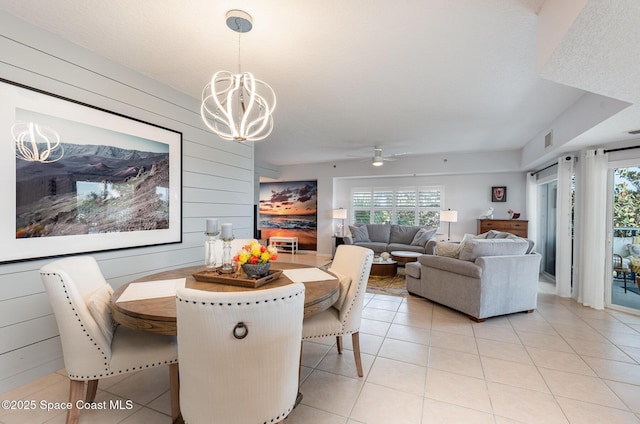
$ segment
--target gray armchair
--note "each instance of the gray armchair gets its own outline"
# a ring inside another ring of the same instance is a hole
[[[515,237],[507,239],[475,239],[466,241],[460,252],[459,258],[430,255],[421,255],[416,262],[407,264],[406,271],[407,290],[411,293],[444,305],[467,314],[474,321],[481,322],[490,317],[524,311],[531,312],[537,307],[537,296],[540,255],[536,253],[529,253],[531,246],[527,240]]]

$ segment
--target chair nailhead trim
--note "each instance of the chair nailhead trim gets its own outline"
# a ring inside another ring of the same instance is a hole
[[[54,275],[60,279],[60,281],[70,305],[82,329],[82,330],[93,343],[97,350],[101,352],[105,361],[105,372],[91,376],[83,376],[81,375],[69,374],[69,377],[74,380],[92,380],[110,376],[116,374],[116,372],[109,370],[109,359],[105,352],[87,332],[82,323],[77,312],[70,299],[67,288],[62,278],[59,274],[51,273],[42,273],[42,275]],[[177,363],[177,358],[176,360],[159,362],[151,364],[152,367]],[[143,366],[131,368],[131,371],[140,370],[144,368]],[[124,371],[118,369],[117,373],[120,374]]]
[[[303,294],[302,290],[291,295],[278,298],[266,299],[261,301],[249,302],[226,303],[218,302],[205,302],[183,298],[176,296],[176,299],[180,302],[191,303],[196,304],[201,303],[202,305],[221,306],[237,306],[248,305],[272,302],[276,302],[284,300],[288,298],[296,297]]]
[[[59,274],[55,273],[43,273],[41,275],[54,276],[58,278],[64,291],[65,295],[74,314],[82,330],[97,349],[102,355],[105,361],[105,372],[109,371],[107,366],[109,359],[107,354],[87,332],[82,322],[79,317],[78,313],[71,301],[68,290],[63,278]],[[84,377],[80,378],[83,379]]]
[[[373,260],[373,254],[368,254],[366,257],[360,272],[360,284],[358,284],[356,294],[353,298],[347,310],[341,323],[344,326],[350,313],[355,305],[355,300],[358,296],[361,290],[363,285],[361,284],[364,280],[366,269],[370,267]],[[307,340],[315,338],[319,338],[331,336],[349,335],[360,331],[358,327],[357,329],[348,331],[349,332],[342,331],[335,333],[324,334],[304,337],[303,340]]]
[[[287,411],[278,415],[274,418],[273,418],[269,421],[264,421],[263,424],[267,424],[281,421],[287,417],[291,412],[293,409],[293,407],[291,407],[287,409]]]

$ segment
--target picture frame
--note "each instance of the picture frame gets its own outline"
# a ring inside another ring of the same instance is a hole
[[[298,247],[303,250],[317,250],[317,191],[318,187],[317,180],[306,180],[304,181],[268,182],[260,182],[259,207],[259,229],[262,238],[267,240],[271,237],[298,237]]]
[[[0,154],[0,194],[4,204],[0,211],[0,263],[12,262],[67,255],[178,243],[182,243],[182,133],[18,83],[0,78],[0,128],[15,154]]]
[[[493,186],[491,192],[491,202],[506,202],[507,200],[507,187],[505,186]]]

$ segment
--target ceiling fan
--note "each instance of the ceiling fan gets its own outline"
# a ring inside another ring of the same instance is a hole
[[[375,146],[374,151],[374,155],[372,159],[372,166],[382,166],[385,161],[392,161],[396,160],[397,156],[408,155],[410,153],[406,152],[385,156],[383,156],[382,149],[380,146]]]

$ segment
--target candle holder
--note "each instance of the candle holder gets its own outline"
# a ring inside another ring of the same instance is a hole
[[[231,245],[231,241],[234,240],[234,236],[229,238],[222,238],[223,242],[223,250],[222,265],[220,271],[222,273],[234,273],[235,271],[232,264]]]
[[[215,251],[215,247],[218,237],[220,233],[218,230],[214,232],[205,232],[207,239],[205,243],[205,268],[215,268],[217,260]]]

